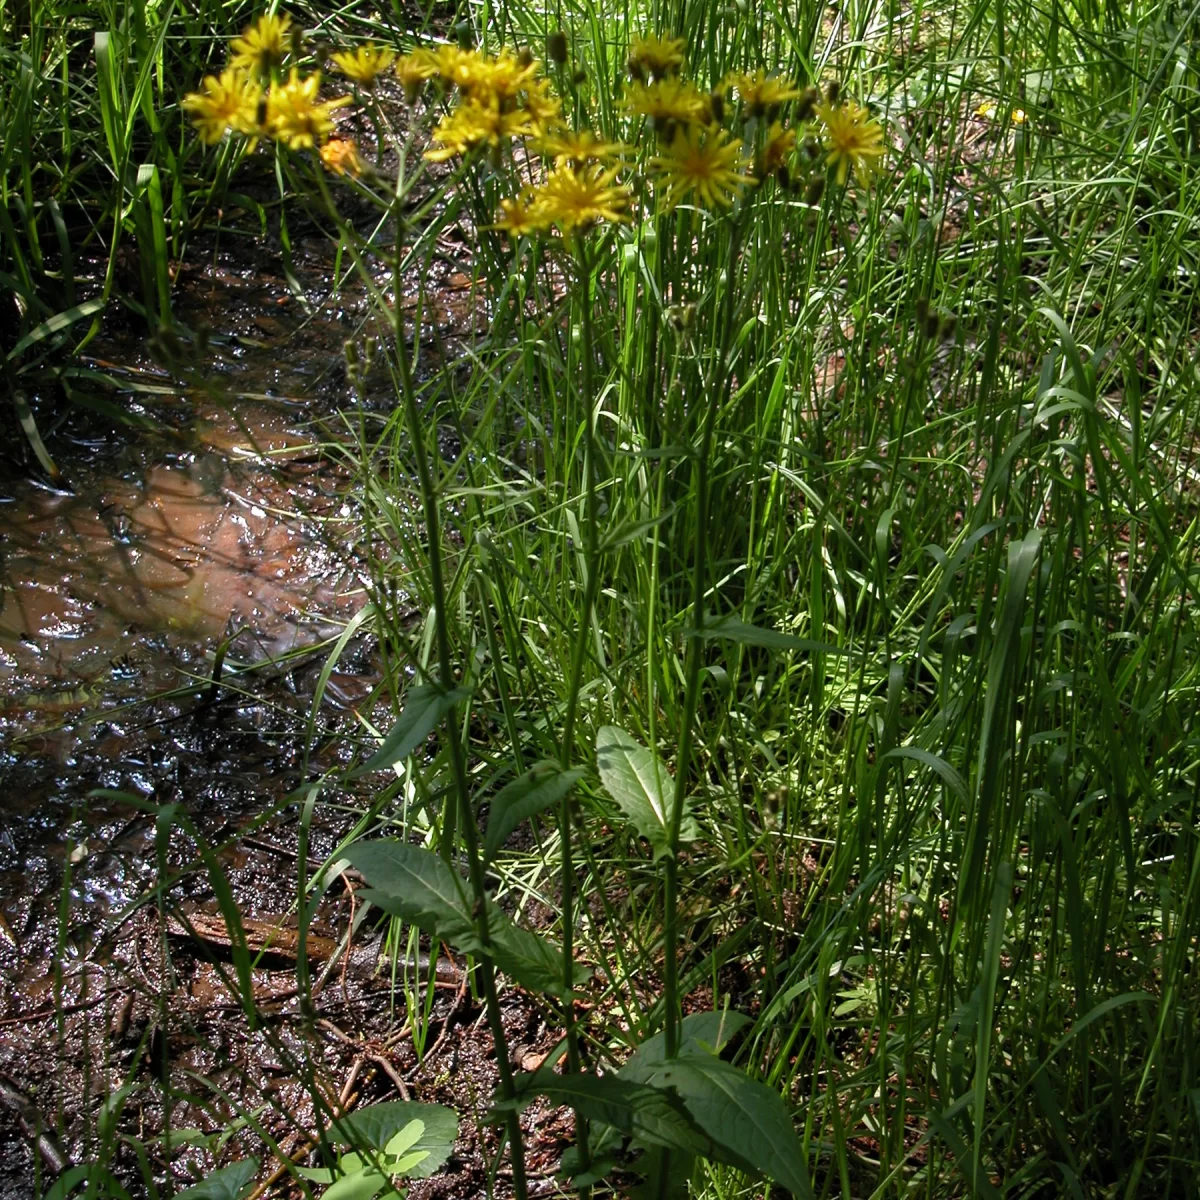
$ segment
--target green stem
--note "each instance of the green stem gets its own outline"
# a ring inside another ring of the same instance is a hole
[[[709,518],[710,455],[717,414],[728,397],[731,381],[728,360],[733,334],[735,279],[743,218],[740,214],[732,226],[725,279],[720,348],[705,386],[710,399],[705,410],[695,470],[697,508],[692,597],[692,626],[688,642],[685,673],[685,697],[679,732],[673,805],[670,816],[664,885],[664,959],[665,1049],[667,1058],[676,1056],[679,1047],[680,999],[678,992],[677,942],[678,938],[678,847],[690,768],[694,722],[698,703],[703,652],[702,638],[704,597],[707,586],[707,553]]]
[[[585,528],[584,537],[585,581],[582,630],[573,647],[564,724],[560,750],[560,761],[564,770],[570,766],[583,670],[598,585],[598,506],[594,436],[593,338],[590,290],[590,266],[585,244],[581,239],[578,244],[578,268],[580,285],[583,371],[585,478]],[[559,815],[564,982],[562,1007],[569,1071],[577,1074],[581,1069],[578,1032],[574,1008],[574,870],[572,850],[571,802],[568,794],[562,798]],[[586,1168],[590,1161],[588,1121],[577,1109],[575,1115],[577,1147],[582,1167]],[[590,1195],[590,1188],[580,1188],[581,1198]]]
[[[422,498],[429,546],[428,554],[440,682],[447,689],[453,682],[453,664],[446,612],[446,594],[443,570],[438,497],[425,446],[425,435],[404,340],[400,264],[399,211],[395,211],[397,242],[394,276],[394,334],[406,418],[409,428]],[[464,750],[456,709],[453,705],[447,715],[452,771],[458,803],[458,821],[466,847],[477,932],[483,947],[490,945],[487,897],[478,832],[471,805]],[[488,1023],[494,1039],[501,1100],[510,1100],[514,1094],[513,1078],[496,986],[494,965],[489,954],[479,954],[477,968],[481,981]],[[506,1119],[516,1200],[527,1200],[523,1140],[517,1111],[509,1110]],[[448,848],[450,839],[444,825],[443,834]]]

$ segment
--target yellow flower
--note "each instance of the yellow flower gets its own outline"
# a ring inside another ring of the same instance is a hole
[[[587,228],[599,221],[626,222],[630,219],[627,211],[630,200],[630,188],[615,183],[617,168],[606,169],[598,165],[589,164],[581,167],[566,166],[555,169],[536,192],[534,204],[542,220],[556,224],[565,233]]]
[[[756,172],[760,178],[764,178],[786,166],[789,157],[795,149],[797,138],[796,132],[791,129],[784,129],[779,121],[771,123],[764,142]]]
[[[598,138],[588,130],[570,131],[544,136],[537,145],[537,151],[545,157],[553,158],[556,166],[562,167],[568,164],[580,165],[586,162],[610,162],[631,151],[631,147],[619,142],[610,142]]]
[[[679,70],[684,62],[684,39],[665,36],[649,35],[633,39],[630,46],[628,59],[631,72],[636,76],[640,73],[648,73],[656,78],[662,78]]]
[[[359,154],[357,146],[353,139],[332,138],[320,147],[319,154],[323,165],[334,174],[360,177],[366,169],[366,165]]]
[[[351,51],[345,51],[332,54],[331,58],[345,76],[364,87],[372,87],[380,74],[391,66],[396,57],[395,52],[385,47],[377,47],[371,41]]]
[[[790,100],[798,99],[801,95],[799,87],[791,80],[778,76],[768,75],[761,67],[752,75],[730,73],[723,82],[724,90],[736,89],[748,116],[760,116]]]
[[[562,111],[561,100],[550,92],[549,80],[544,79],[534,79],[525,92],[524,108],[539,131],[545,133],[562,125]]]
[[[546,228],[548,221],[533,189],[526,189],[520,196],[500,200],[501,215],[492,227],[504,231],[515,238]]]
[[[265,77],[270,74],[271,70],[282,63],[287,47],[287,41],[292,22],[289,16],[263,15],[255,24],[246,27],[241,36],[232,40],[230,66]]]
[[[423,85],[431,78],[439,73],[438,59],[434,53],[426,49],[418,49],[396,59],[395,70],[398,78],[404,89],[406,98],[410,104],[415,100]]]
[[[271,87],[267,103],[267,132],[274,138],[293,150],[307,149],[322,144],[334,129],[332,114],[335,109],[349,103],[349,97],[344,96],[321,104],[317,100],[321,77],[319,71],[303,79],[299,77],[297,69],[293,68],[288,82]]]
[[[220,76],[208,75],[202,82],[203,91],[185,96],[181,106],[191,114],[202,142],[209,145],[217,143],[228,129],[251,136],[256,132],[257,113],[262,94],[261,86],[241,70],[230,67],[225,69]]]
[[[663,155],[652,158],[651,162],[667,180],[667,206],[672,209],[687,195],[694,192],[699,202],[710,209],[731,204],[741,188],[752,182],[745,169],[751,164],[742,154],[742,142],[716,125],[704,130],[693,127],[680,127]]]
[[[836,168],[836,181],[839,186],[844,184],[852,168],[860,186],[868,186],[880,159],[885,152],[882,129],[863,107],[853,101],[847,100],[839,104],[823,103],[816,107],[816,114],[825,125],[821,138],[828,152],[826,165]]]
[[[526,111],[517,109],[503,109],[497,104],[481,104],[468,98],[441,120],[431,136],[440,146],[425,153],[425,158],[431,161],[445,161],[482,144],[497,146],[511,138],[532,135],[535,131],[532,119]]]
[[[707,117],[709,101],[693,84],[673,79],[663,79],[647,85],[637,80],[628,86],[622,102],[624,109],[631,114],[651,117],[660,122],[675,121],[684,123],[701,122]]]

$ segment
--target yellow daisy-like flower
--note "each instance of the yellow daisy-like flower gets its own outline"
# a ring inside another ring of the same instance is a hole
[[[320,147],[319,155],[325,168],[334,174],[343,175],[362,176],[367,166],[359,154],[357,146],[353,139],[332,138]]]
[[[385,47],[377,47],[371,41],[351,51],[345,51],[332,54],[331,58],[343,75],[364,87],[372,87],[379,75],[389,68],[396,59],[395,51]]]
[[[267,102],[267,133],[293,150],[310,149],[325,142],[334,129],[333,111],[349,103],[351,98],[344,96],[322,103],[317,100],[321,77],[319,71],[301,80],[297,69],[293,68],[288,82],[271,87]]]
[[[767,133],[755,172],[761,178],[765,178],[780,169],[787,166],[789,157],[795,149],[798,138],[794,129],[784,129],[780,122],[776,121],[771,124]]]
[[[536,148],[544,157],[553,158],[556,166],[562,167],[568,164],[580,165],[587,162],[609,163],[629,152],[633,149],[623,143],[606,141],[597,137],[588,130],[550,134],[542,138]]]
[[[292,23],[290,17],[267,14],[245,29],[241,36],[232,40],[230,66],[263,77],[269,75],[272,69],[281,64],[285,55]]]
[[[839,186],[844,184],[852,169],[860,186],[867,187],[885,151],[882,128],[863,107],[848,99],[838,104],[822,103],[816,107],[816,114],[824,125],[822,140],[827,151],[827,167],[836,168],[836,181]]]
[[[563,125],[561,100],[550,91],[549,81],[545,79],[536,79],[531,82],[525,94],[523,107],[539,131],[544,134]]]
[[[663,79],[648,85],[636,81],[628,86],[621,105],[630,114],[651,117],[660,122],[673,121],[684,123],[702,122],[706,119],[709,109],[709,99],[689,82],[682,82],[676,79]]]
[[[800,98],[801,90],[794,82],[784,77],[769,75],[761,67],[752,75],[732,73],[725,78],[722,85],[725,91],[736,90],[748,116],[759,116],[788,101]]]
[[[520,94],[528,89],[536,78],[540,64],[531,58],[524,61],[505,49],[494,57],[480,59],[466,84],[458,85],[473,98],[481,101],[491,96],[502,103],[514,102]]]
[[[741,141],[717,126],[701,129],[689,126],[679,128],[665,153],[651,159],[651,164],[661,172],[667,183],[667,208],[673,208],[689,194],[694,193],[701,204],[710,209],[729,206],[742,188],[752,181],[746,170],[751,164],[743,155]]]
[[[203,79],[201,92],[188,94],[181,103],[184,110],[190,112],[202,142],[209,145],[217,143],[228,130],[252,136],[256,131],[257,113],[263,91],[258,83],[243,71],[230,67],[224,70],[220,76],[210,75]]]
[[[493,228],[505,231],[514,238],[526,235],[546,228],[548,221],[533,189],[526,189],[520,196],[500,200],[501,215],[496,221]]]
[[[431,137],[439,146],[426,152],[424,157],[430,161],[445,161],[482,144],[497,146],[512,138],[532,135],[535,131],[533,120],[524,109],[503,109],[497,104],[481,104],[469,99],[463,101],[453,112],[442,118]]]
[[[631,71],[636,75],[639,71],[660,79],[679,70],[684,64],[684,39],[667,36],[649,35],[633,39],[630,46],[628,59]]]
[[[438,56],[432,51],[425,49],[417,49],[410,53],[399,57],[395,64],[396,74],[404,89],[406,98],[410,104],[414,101],[425,83],[430,79],[439,74]]]
[[[629,222],[630,188],[616,183],[617,168],[605,168],[594,163],[580,167],[566,166],[554,169],[535,194],[534,206],[544,222],[556,224],[567,235],[601,221]]]

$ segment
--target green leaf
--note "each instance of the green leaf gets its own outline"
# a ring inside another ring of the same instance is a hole
[[[322,1196],[322,1200],[372,1200],[388,1183],[387,1177],[372,1165],[344,1175],[329,1186]]]
[[[680,1029],[679,1057],[695,1054],[719,1054],[732,1038],[751,1023],[751,1018],[739,1012],[726,1010],[719,1012],[704,1012],[692,1014],[683,1019]],[[659,1033],[643,1041],[618,1072],[621,1077],[637,1082],[647,1082],[649,1070],[666,1062],[665,1034]]]
[[[371,886],[362,896],[386,911],[399,916],[464,953],[478,952],[482,949],[462,890],[462,880],[440,857],[428,850],[394,839],[379,839],[353,843],[344,854]]]
[[[579,1073],[557,1075],[552,1068],[543,1067],[535,1073],[518,1078],[516,1099],[497,1106],[500,1111],[510,1105],[522,1105],[535,1095],[542,1095],[559,1104],[568,1105],[590,1120],[611,1126],[649,1146],[659,1146],[697,1156],[711,1157],[714,1150],[713,1141],[699,1130],[677,1098],[665,1090],[627,1081],[615,1075],[601,1076]]]
[[[722,639],[778,651],[796,651],[831,654],[846,654],[846,650],[829,643],[790,635],[777,630],[747,624],[733,614],[716,620],[706,621],[702,629],[689,631],[688,636],[699,636],[704,639]]]
[[[611,725],[598,730],[596,748],[598,769],[605,788],[642,836],[650,842],[656,859],[668,853],[669,809],[673,787],[672,778],[664,765],[651,750],[643,746],[623,730]],[[693,817],[685,811],[680,830],[680,842],[692,841],[699,836],[699,829]]]
[[[105,305],[104,298],[94,298],[51,316],[37,326],[17,342],[7,354],[8,361],[16,360],[26,349],[40,341],[68,327],[72,324],[101,310]]]
[[[249,1158],[215,1170],[199,1183],[177,1193],[177,1200],[240,1200],[247,1192],[259,1169],[259,1159]]]
[[[414,752],[425,740],[443,717],[460,701],[467,699],[470,693],[462,688],[447,692],[434,685],[425,685],[409,689],[401,715],[374,755],[347,774],[344,779],[350,781],[372,772],[391,769]]]
[[[488,913],[491,956],[496,966],[528,991],[561,998],[563,994],[563,963],[561,949],[538,935],[517,925],[512,919],[494,904],[489,904]],[[576,983],[584,981],[590,972],[576,964],[573,968],[573,978]]]
[[[795,1132],[789,1112],[778,1093],[713,1055],[694,1054],[665,1062],[651,1072],[652,1086],[673,1088],[697,1127],[715,1144],[708,1156],[748,1171],[762,1172],[803,1200],[812,1196],[803,1145]]]
[[[417,1122],[423,1127],[420,1135],[410,1148],[413,1152],[420,1151],[429,1154],[416,1168],[406,1171],[411,1178],[425,1178],[435,1173],[449,1157],[458,1134],[458,1117],[452,1109],[437,1104],[403,1101],[388,1101],[364,1107],[335,1122],[330,1131],[330,1138],[340,1144],[387,1149],[398,1134]]]
[[[397,1132],[384,1146],[383,1153],[391,1158],[400,1159],[418,1142],[424,1132],[424,1122],[417,1118]]]
[[[556,762],[539,763],[500,790],[491,800],[484,849],[485,860],[491,860],[513,831],[523,821],[559,802],[585,773],[583,769],[564,770]]]

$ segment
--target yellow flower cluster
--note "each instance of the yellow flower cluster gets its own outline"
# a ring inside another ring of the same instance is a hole
[[[348,95],[325,101],[320,100],[321,73],[317,71],[303,76],[294,64],[285,77],[281,71],[288,57],[299,45],[289,17],[267,14],[231,42],[230,60],[220,75],[205,76],[199,91],[186,95],[181,105],[191,116],[203,143],[216,144],[229,132],[255,140],[266,136],[293,150],[317,149],[325,166],[340,174],[361,174],[365,167],[353,142],[341,138],[331,150],[335,111],[350,102]],[[380,70],[389,65],[394,55],[367,45],[353,53],[333,56],[343,73],[363,84],[374,78],[369,69],[381,63]]]

